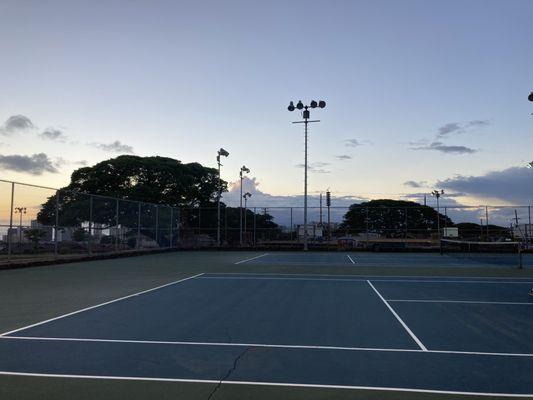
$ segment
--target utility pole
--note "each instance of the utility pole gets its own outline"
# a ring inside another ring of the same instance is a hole
[[[319,101],[318,104],[315,100],[311,101],[309,106],[306,105],[304,106],[301,100],[300,100],[295,107],[292,101],[291,101],[287,109],[292,112],[296,109],[301,110],[303,109],[303,121],[296,121],[292,124],[299,123],[304,123],[304,131],[305,135],[304,148],[304,251],[308,251],[308,243],[307,220],[307,191],[308,161],[308,123],[316,122],[320,122],[320,120],[309,120],[310,116],[310,112],[308,108],[317,108],[315,107],[325,108],[326,104],[325,101]]]
[[[437,224],[438,234],[438,238],[441,239],[440,224],[440,210],[439,201],[440,197],[444,194],[444,191],[442,190],[433,190],[431,193],[432,195],[436,197],[437,205]]]
[[[321,228],[323,224],[322,204],[322,193],[320,193],[319,202],[319,208],[320,212],[319,213],[319,224]]]
[[[240,170],[239,174],[240,180],[240,246],[244,245],[243,244],[243,210],[242,206],[243,194],[243,185],[244,173],[249,173],[250,171],[247,167],[243,165]]]

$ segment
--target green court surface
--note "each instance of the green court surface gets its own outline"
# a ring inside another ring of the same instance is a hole
[[[137,257],[92,261],[0,271],[0,332],[7,332],[99,304],[202,273],[222,275],[269,274],[298,276],[321,275],[392,277],[454,277],[533,278],[533,268],[518,269],[506,266],[478,265],[449,259],[436,254],[368,253],[285,253],[196,251],[155,254]],[[291,386],[240,385],[219,383],[200,383],[70,378],[56,377],[0,375],[0,399],[153,399],[273,399],[461,399],[488,398],[484,396],[381,390],[316,388]]]

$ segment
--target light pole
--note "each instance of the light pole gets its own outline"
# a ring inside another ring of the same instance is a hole
[[[439,239],[441,238],[440,225],[440,210],[439,201],[440,197],[444,194],[444,191],[442,190],[433,190],[430,194],[436,197],[437,205],[437,221],[438,235]]]
[[[15,214],[20,214],[19,225],[19,249],[22,245],[22,215],[27,213],[26,208],[27,207],[15,207]]]
[[[222,148],[220,148],[217,153],[218,175],[218,184],[217,207],[217,246],[221,246],[220,235],[221,228],[220,213],[220,202],[222,189],[221,186],[221,156],[227,157],[229,156],[229,152]]]
[[[244,232],[246,235],[247,229],[247,202],[248,198],[252,196],[252,194],[248,192],[247,192],[241,197],[244,198],[245,205],[244,210]]]
[[[242,247],[243,243],[243,213],[242,209],[243,189],[243,183],[244,173],[249,173],[250,171],[247,167],[243,165],[240,170],[239,174],[240,178],[240,244]]]
[[[326,104],[325,101],[319,101],[318,103],[314,100],[311,101],[309,105],[304,105],[300,99],[295,107],[292,100],[287,108],[291,112],[296,109],[300,110],[304,110],[302,114],[303,121],[296,121],[292,124],[299,123],[304,123],[304,130],[305,134],[304,149],[304,251],[308,251],[308,243],[307,220],[307,186],[308,164],[308,153],[307,149],[308,137],[308,123],[319,122],[321,120],[309,120],[310,116],[309,108],[317,108],[315,107],[325,108]]]

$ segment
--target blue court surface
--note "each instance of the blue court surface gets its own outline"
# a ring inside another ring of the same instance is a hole
[[[533,284],[532,279],[508,278],[357,277],[345,275],[210,274],[198,275],[2,334],[0,338],[0,374],[170,381],[184,381],[235,384],[247,383],[311,387],[355,388],[503,395],[533,396],[533,297],[527,295]]]

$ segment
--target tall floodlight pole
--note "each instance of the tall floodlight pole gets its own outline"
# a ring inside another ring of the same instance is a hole
[[[245,205],[244,208],[244,232],[246,235],[247,229],[247,202],[248,198],[252,196],[252,194],[248,192],[246,192],[241,198],[245,199],[244,200]]]
[[[222,189],[221,184],[221,156],[225,157],[229,156],[229,152],[228,152],[222,148],[220,148],[217,153],[218,175],[218,183],[217,206],[217,246],[221,245],[220,235],[221,227],[221,221],[220,217],[221,213],[220,206],[220,202]]]
[[[243,211],[242,207],[243,193],[243,183],[244,173],[249,173],[250,171],[247,167],[243,165],[240,170],[239,177],[240,175],[240,244],[242,247],[243,243]]]
[[[440,197],[444,194],[444,191],[442,190],[433,190],[430,194],[436,197],[437,207],[437,221],[438,235],[439,239],[441,238],[440,225],[440,208],[439,201]]]
[[[319,122],[321,120],[309,120],[310,116],[309,108],[317,108],[315,107],[325,108],[326,104],[325,101],[319,101],[318,103],[314,100],[311,101],[309,105],[304,105],[300,99],[295,107],[292,100],[288,106],[288,110],[292,112],[296,109],[303,110],[302,116],[304,121],[296,121],[292,124],[299,123],[304,123],[304,131],[305,135],[304,148],[304,251],[308,251],[308,243],[307,220],[307,187],[308,165],[308,123]]]

